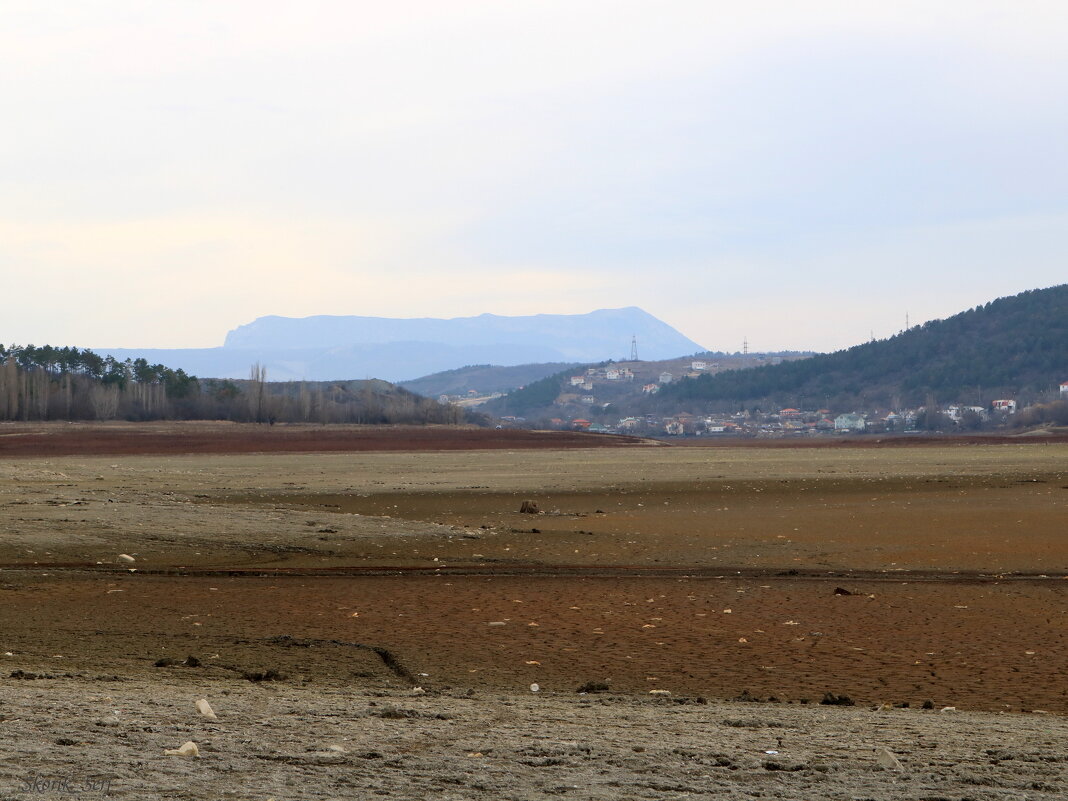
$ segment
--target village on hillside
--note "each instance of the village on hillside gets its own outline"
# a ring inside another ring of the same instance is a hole
[[[708,353],[666,360],[648,361],[633,359],[576,369],[567,379],[565,390],[557,399],[559,405],[593,406],[597,404],[616,403],[639,393],[647,395],[656,394],[663,385],[686,378],[695,378],[704,374],[713,375],[726,370],[734,370],[778,364],[811,356],[810,352],[784,352],[780,353]],[[482,392],[474,388],[462,394],[444,394],[437,396],[440,403],[474,408],[507,394],[502,392]]]
[[[973,431],[1011,426],[1021,411],[1015,398],[1000,398],[983,405],[950,404],[927,407],[850,410],[785,408],[770,410],[747,407],[731,413],[699,415],[683,411],[669,414],[619,414],[637,398],[656,395],[667,384],[725,370],[779,363],[787,359],[805,358],[805,355],[718,355],[714,358],[689,357],[666,362],[621,362],[586,368],[568,377],[552,405],[553,415],[528,418],[512,415],[501,416],[497,427],[532,427],[648,436],[773,438],[943,431]],[[481,396],[474,390],[469,397],[442,396],[439,401],[473,408],[503,393]],[[1068,381],[1061,382],[1056,400],[1068,401]]]

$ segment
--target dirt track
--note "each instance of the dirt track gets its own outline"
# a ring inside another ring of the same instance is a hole
[[[201,771],[155,757],[149,763],[168,793],[138,783],[141,773],[116,771],[125,798],[203,798],[208,774],[239,798],[328,797],[385,790],[401,798],[546,797],[577,781],[582,797],[664,798],[704,792],[811,797],[1055,797],[1068,783],[1063,714],[1068,712],[1068,539],[1068,445],[1014,444],[967,447],[790,449],[652,447],[221,455],[14,458],[0,461],[0,649],[5,670],[47,678],[0,678],[3,715],[17,719],[23,768],[73,770],[96,746],[174,748],[185,735],[200,737],[214,758]],[[457,751],[437,740],[413,757],[400,727],[429,741],[453,734],[422,714],[390,723],[327,723],[323,704],[342,696],[365,711],[378,693],[390,705],[450,714],[464,721]],[[181,697],[231,693],[241,721],[205,732],[186,717]],[[161,735],[97,726],[70,693],[103,698]],[[876,732],[851,710],[815,706],[826,692],[849,696],[862,707],[906,703]],[[790,771],[765,769],[759,743],[778,733],[776,720],[791,729]],[[287,766],[272,785],[223,778],[254,773],[251,751]],[[908,774],[880,775],[870,749],[883,743],[910,762]],[[576,707],[575,687],[592,680],[624,695],[608,703]],[[1013,716],[964,718],[916,709],[926,702]],[[745,691],[767,702],[735,708],[691,705],[697,695],[718,704]],[[754,738],[706,721],[755,716]],[[359,747],[399,761],[387,774],[368,768]],[[662,750],[656,731],[678,725],[677,745],[693,757]],[[273,669],[287,680],[253,686],[240,675]],[[328,734],[360,741],[343,752],[326,752]],[[49,697],[57,723],[29,724]],[[157,660],[196,656],[200,666],[153,667]],[[545,514],[523,516],[516,511],[522,499],[535,499]],[[387,651],[401,672],[388,668],[375,652],[347,642]],[[973,738],[978,750],[941,766]],[[945,749],[926,750],[917,739],[921,731]],[[846,751],[829,750],[827,737],[845,737]],[[56,754],[56,738],[85,743]],[[736,766],[716,774],[715,752]],[[260,729],[256,709],[277,722]],[[413,700],[416,681],[431,695]],[[1027,758],[1045,767],[1015,770]],[[1016,753],[1006,761],[981,749]],[[283,718],[297,728],[280,738]],[[368,724],[381,740],[367,744]]]

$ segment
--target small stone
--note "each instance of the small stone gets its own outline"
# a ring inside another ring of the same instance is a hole
[[[884,768],[890,770],[902,770],[903,766],[893,753],[887,747],[880,747],[876,749],[876,756],[878,764]]]
[[[165,755],[179,756],[184,757],[199,757],[200,754],[197,746],[193,741],[188,741],[177,749],[166,749],[164,752]]]
[[[200,714],[207,718],[214,720],[219,719],[209,703],[204,697],[196,702],[196,707]]]
[[[118,555],[118,558],[124,561],[130,562],[134,562],[136,561],[134,557],[128,554],[123,553]]]

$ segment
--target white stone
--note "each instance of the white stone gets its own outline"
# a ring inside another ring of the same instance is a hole
[[[188,741],[177,749],[168,749],[164,751],[165,755],[179,756],[184,757],[196,757],[200,756],[198,746],[192,741]]]
[[[196,707],[200,714],[207,718],[214,720],[219,719],[209,703],[204,697],[196,702]]]

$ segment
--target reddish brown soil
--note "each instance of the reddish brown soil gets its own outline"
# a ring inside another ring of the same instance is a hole
[[[545,689],[571,691],[587,681],[604,682],[614,691],[646,693],[653,688],[723,700],[748,693],[792,702],[819,701],[827,691],[861,703],[933,703],[971,709],[1068,711],[1068,687],[1061,672],[1068,661],[1068,581],[967,582],[845,581],[856,596],[835,596],[839,580],[538,577],[184,578],[180,580],[149,576],[47,577],[8,574],[0,591],[0,624],[7,647],[19,652],[20,665],[35,657],[38,669],[67,671],[152,672],[155,659],[193,655],[210,665],[225,664],[248,670],[273,669],[317,684],[358,686],[368,657],[330,642],[356,642],[387,649],[426,688],[449,686],[522,690],[535,682]],[[295,648],[270,639],[283,635],[314,642]]]
[[[1068,491],[1062,473],[1044,475],[860,478],[839,474],[795,480],[743,480],[707,477],[684,482],[648,481],[605,489],[530,493],[543,513],[520,514],[517,494],[484,490],[357,493],[257,494],[238,498],[259,505],[289,505],[340,516],[353,513],[431,522],[470,529],[470,537],[423,545],[379,539],[375,545],[347,555],[346,564],[364,568],[379,565],[498,569],[576,566],[591,568],[663,568],[704,574],[757,568],[767,571],[916,571],[946,576],[959,572],[1067,574],[1068,544],[1065,537]]]
[[[1068,539],[1064,537],[1068,491],[1064,445],[869,452],[704,453],[670,448],[323,458],[277,456],[8,462],[0,518],[13,563],[0,573],[0,644],[24,670],[152,675],[157,658],[195,655],[204,662],[260,671],[273,667],[297,680],[334,686],[359,683],[368,654],[337,643],[361,643],[393,653],[415,681],[436,687],[520,690],[535,682],[547,689],[570,691],[586,681],[604,682],[616,691],[732,698],[743,692],[797,702],[832,692],[866,703],[922,703],[988,710],[1040,709],[1068,714]],[[517,432],[415,429],[440,442],[583,443],[609,438]],[[403,441],[404,433],[352,428],[352,437]],[[122,433],[133,449],[137,436],[164,436],[151,426]],[[519,514],[524,498],[535,499],[545,514]],[[393,567],[416,568],[401,575],[374,575]],[[116,559],[124,550],[137,555],[134,564]],[[263,434],[284,441],[286,428]]]
[[[677,447],[719,448],[804,449],[935,447],[974,445],[1068,442],[1068,434],[1021,435],[828,437],[815,439],[722,439],[691,437],[652,440],[622,435],[594,434],[575,431],[539,431],[519,429],[488,429],[466,426],[402,426],[279,424],[274,426],[205,421],[142,423],[0,423],[0,457],[55,457],[60,456],[352,452],[440,451],[596,448],[659,444]]]
[[[644,443],[640,438],[585,433],[439,426],[264,425],[198,422],[194,423],[88,424],[58,423],[0,425],[0,457],[50,457],[59,456],[211,454],[329,452],[434,451],[549,449],[615,447]]]

